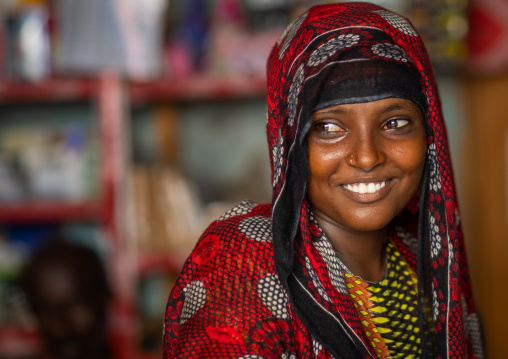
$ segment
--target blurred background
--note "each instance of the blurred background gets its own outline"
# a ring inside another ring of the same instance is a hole
[[[112,293],[107,310],[107,336],[115,358],[161,358],[162,323],[166,299],[180,267],[205,227],[231,206],[246,198],[259,202],[271,201],[269,160],[265,134],[265,62],[272,45],[289,22],[310,6],[331,1],[277,0],[0,0],[0,359],[36,358],[45,348],[23,284],[23,268],[39,250],[57,238],[91,249],[102,261]],[[373,2],[408,16],[424,39],[437,75],[448,130],[475,295],[483,323],[488,358],[505,358],[503,331],[508,315],[501,304],[508,293],[508,179],[508,2],[501,0],[382,0]]]

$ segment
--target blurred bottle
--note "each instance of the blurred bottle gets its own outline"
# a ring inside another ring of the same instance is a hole
[[[208,33],[208,26],[206,0],[191,0],[184,3],[186,5],[181,9],[181,13],[174,25],[168,46],[167,53],[169,64],[169,70],[173,77],[185,77],[190,75],[195,72],[205,69],[207,65],[205,50]]]
[[[50,75],[51,69],[51,52],[49,28],[49,12],[46,6],[38,4],[28,6],[24,6],[18,9],[10,11],[3,15],[3,30],[4,56],[5,76],[17,79],[22,79],[30,81],[39,81]]]

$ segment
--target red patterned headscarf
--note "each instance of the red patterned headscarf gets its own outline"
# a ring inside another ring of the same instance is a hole
[[[435,335],[422,339],[422,343],[433,342],[435,350],[423,348],[423,357],[455,358],[481,357],[481,346],[478,322],[472,295],[449,154],[447,136],[434,75],[422,40],[408,20],[401,16],[372,4],[362,3],[345,3],[313,7],[294,21],[273,48],[268,63],[268,114],[267,129],[271,158],[273,188],[272,219],[276,266],[281,282],[288,292],[296,311],[311,333],[338,357],[352,355],[365,341],[361,328],[356,321],[348,316],[353,314],[349,298],[337,296],[338,313],[326,307],[326,303],[316,291],[305,264],[319,257],[312,245],[313,235],[309,206],[305,197],[309,168],[307,156],[306,135],[311,123],[311,115],[319,100],[319,80],[334,71],[345,75],[352,63],[388,63],[400,68],[399,73],[416,71],[425,100],[427,143],[426,166],[419,197],[410,203],[393,224],[391,230],[400,251],[404,253],[418,274],[422,336],[427,332],[421,303],[426,298],[431,301]],[[387,92],[370,100],[392,97],[387,87]],[[351,348],[343,344],[342,336],[350,337]],[[356,336],[349,334],[347,328],[352,328]]]
[[[307,138],[312,112],[331,101],[355,101],[356,95],[364,101],[392,97],[408,98],[419,106],[425,114],[427,141],[426,163],[420,191],[390,226],[389,234],[398,250],[418,276],[419,343],[422,358],[479,358],[483,356],[478,321],[472,296],[450,162],[446,133],[434,76],[423,43],[412,25],[405,18],[369,3],[342,3],[313,7],[293,22],[275,45],[268,60],[268,109],[267,132],[272,168],[273,202],[259,205],[246,201],[212,223],[204,233],[186,263],[169,297],[164,325],[164,358],[232,358],[236,359],[301,358],[379,358],[365,331],[347,289],[343,272],[331,245],[313,218],[305,195],[309,173]],[[351,64],[358,64],[362,74],[380,68],[393,76],[394,82],[380,77],[376,92],[357,91],[365,78],[349,77]],[[341,81],[331,83],[332,77]]]

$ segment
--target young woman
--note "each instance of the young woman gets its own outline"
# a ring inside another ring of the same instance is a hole
[[[275,45],[268,61],[268,110],[267,133],[271,156],[273,188],[272,205],[259,205],[246,201],[227,213],[208,227],[188,260],[169,298],[166,314],[164,338],[164,358],[482,358],[482,347],[466,262],[445,131],[435,80],[421,38],[405,18],[377,6],[365,3],[343,3],[313,7],[293,22]]]

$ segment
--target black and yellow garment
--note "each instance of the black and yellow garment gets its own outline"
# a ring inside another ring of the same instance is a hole
[[[421,357],[418,317],[417,275],[410,267],[407,262],[391,241],[388,241],[386,246],[387,264],[387,271],[385,277],[377,282],[368,282],[357,276],[352,275],[347,269],[344,273],[345,281],[350,295],[353,300],[366,334],[380,358],[417,358]]]

